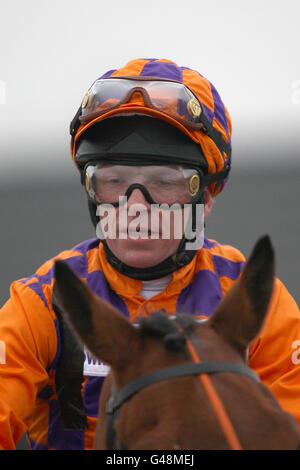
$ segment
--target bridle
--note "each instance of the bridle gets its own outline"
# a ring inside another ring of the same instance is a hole
[[[196,375],[201,383],[212,407],[221,428],[231,450],[243,450],[234,428],[223,404],[210,378],[211,374],[228,372],[245,375],[257,381],[260,381],[256,373],[244,364],[219,361],[215,361],[201,362],[199,356],[190,339],[186,337],[185,333],[182,327],[176,321],[176,326],[185,339],[190,361],[178,365],[156,370],[137,378],[127,384],[117,393],[114,383],[112,387],[112,392],[106,407],[107,418],[106,439],[107,450],[113,450],[115,438],[117,438],[118,446],[119,451],[127,449],[116,435],[114,427],[121,406],[128,400],[137,393],[148,386],[156,383],[174,378],[190,376]]]

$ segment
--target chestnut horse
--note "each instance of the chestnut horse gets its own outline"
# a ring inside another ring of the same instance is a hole
[[[271,243],[267,235],[258,241],[240,277],[220,303],[213,316],[201,322],[191,315],[172,315],[166,312],[159,311],[140,321],[136,326],[112,306],[95,295],[63,261],[56,261],[56,288],[67,319],[80,339],[95,357],[111,366],[111,371],[104,383],[100,399],[99,416],[95,440],[95,449],[190,449],[297,449],[300,443],[299,427],[295,419],[283,410],[269,390],[247,366],[247,352],[249,345],[260,331],[265,318],[273,288],[274,276],[274,257]]]

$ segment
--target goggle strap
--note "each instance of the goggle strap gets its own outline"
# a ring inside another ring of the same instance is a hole
[[[223,151],[227,154],[227,158],[230,160],[231,153],[231,149],[227,142],[224,139],[220,131],[217,130],[211,123],[206,116],[202,113],[200,119],[203,124],[204,124],[205,128],[203,132],[211,138],[215,143],[221,152],[224,159]]]
[[[230,169],[230,165],[229,165],[225,167],[225,169],[219,172],[211,174],[208,174],[202,177],[202,180],[204,184],[204,186],[208,186],[214,183],[223,181],[227,176],[229,173]]]

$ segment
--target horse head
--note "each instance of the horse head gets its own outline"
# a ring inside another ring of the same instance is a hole
[[[101,449],[112,448],[141,449],[224,449],[232,448],[255,449],[296,449],[300,442],[299,426],[294,418],[283,410],[270,392],[247,366],[248,347],[263,327],[272,293],[274,281],[274,255],[269,237],[263,237],[257,243],[240,277],[220,303],[212,317],[206,320],[198,321],[192,314],[173,315],[168,312],[158,311],[134,325],[115,308],[94,294],[88,286],[62,261],[57,261],[55,266],[57,291],[67,319],[78,337],[95,357],[111,366],[111,371],[104,384],[100,399],[99,416],[94,447]]]

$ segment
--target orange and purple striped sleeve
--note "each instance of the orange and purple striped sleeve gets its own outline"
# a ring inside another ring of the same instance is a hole
[[[11,287],[11,296],[0,311],[0,339],[5,348],[0,361],[0,449],[15,449],[16,444],[29,427],[32,413],[37,395],[49,381],[47,369],[56,356],[57,342],[55,324],[50,312],[41,298],[26,282],[15,281]],[[34,284],[34,278],[30,279]]]
[[[300,389],[300,314],[299,309],[295,301],[281,281],[276,279],[273,295],[271,300],[267,317],[262,330],[251,346],[249,352],[249,364],[259,375],[263,383],[269,388],[279,401],[283,409],[291,413],[297,420],[300,425],[300,409],[299,405]]]

